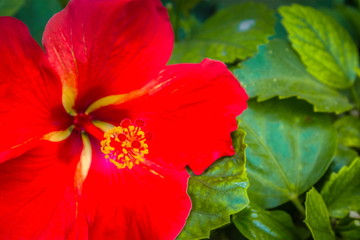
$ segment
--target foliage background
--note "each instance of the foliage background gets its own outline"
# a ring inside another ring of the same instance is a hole
[[[188,191],[193,201],[193,210],[184,229],[177,239],[319,239],[360,239],[360,122],[359,118],[360,100],[359,59],[360,29],[360,0],[252,0],[162,0],[168,10],[176,37],[176,44],[170,63],[199,62],[205,57],[224,61],[245,88],[251,98],[248,109],[239,118],[239,128],[233,135],[236,156],[221,158],[202,175],[191,177]],[[66,5],[67,0],[1,0],[0,5],[0,15],[17,17],[28,25],[33,36],[40,44],[43,30],[48,19]]]

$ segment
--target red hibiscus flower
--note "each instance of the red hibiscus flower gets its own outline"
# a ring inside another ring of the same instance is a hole
[[[182,229],[191,208],[191,202],[186,192],[189,175],[184,167],[189,166],[196,174],[200,174],[219,157],[233,154],[230,132],[236,129],[235,117],[245,109],[247,96],[234,77],[221,62],[206,59],[198,64],[188,64],[166,65],[173,46],[173,35],[166,11],[159,0],[72,0],[64,10],[54,16],[47,25],[43,38],[45,53],[30,36],[24,24],[13,18],[5,17],[0,18],[0,142],[0,239],[174,239]]]

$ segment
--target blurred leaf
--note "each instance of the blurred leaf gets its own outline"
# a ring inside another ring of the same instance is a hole
[[[25,22],[29,28],[32,35],[40,44],[41,42],[42,36],[45,26],[48,21],[55,13],[59,12],[62,8],[58,0],[27,0],[25,5],[20,10],[15,17]]]
[[[359,36],[352,20],[351,19],[349,14],[351,14],[352,13],[347,13],[347,7],[346,9],[344,4],[344,7],[340,6],[336,8],[326,8],[318,9],[322,12],[331,17],[339,23],[350,35],[356,44],[359,40]]]
[[[307,70],[320,81],[332,87],[339,88],[348,88],[354,83],[356,75],[355,70],[358,64],[358,54],[357,49],[348,32],[339,25],[335,20],[323,13],[310,7],[293,4],[295,5],[281,7],[279,10],[283,18],[282,22],[289,34],[289,38],[294,48],[299,54],[302,60],[307,67]]]
[[[254,240],[260,239],[263,240],[273,240],[277,239],[280,240],[285,239],[287,240],[298,239],[295,227],[290,216],[286,212],[282,211],[268,211],[260,208],[252,207],[248,207],[239,213],[235,214],[232,219],[235,225],[239,230],[247,239]]]
[[[356,117],[352,116],[346,116],[344,117],[339,119],[335,124],[336,127],[338,131],[338,138],[340,143],[346,146],[351,147],[355,147],[360,148],[360,119]]]
[[[246,139],[248,146],[246,150],[247,162],[247,171],[250,183],[249,194],[250,200],[264,208],[270,208],[278,206],[290,200],[294,199],[318,181],[320,177],[324,174],[330,164],[336,149],[336,133],[333,127],[330,116],[326,114],[313,113],[310,106],[304,102],[293,99],[285,100],[278,100],[275,99],[260,103],[253,101],[249,101],[249,107],[240,117],[241,122],[239,126],[247,132]]]
[[[313,188],[306,195],[305,209],[306,217],[305,222],[309,229],[311,230],[314,240],[329,240],[333,239],[335,240],[335,236],[330,223],[329,214],[325,204],[320,194],[315,190],[317,189]]]
[[[332,172],[337,172],[343,167],[347,165],[350,165],[351,163],[358,155],[356,151],[348,147],[344,146],[341,144],[339,144],[333,161],[331,165],[331,168]]]
[[[11,16],[16,13],[25,2],[25,0],[1,0],[0,3],[0,16]]]
[[[297,3],[305,5],[321,6],[325,6],[329,7],[333,5],[335,3],[341,3],[345,0],[251,0],[251,1],[265,4],[273,9],[277,9],[279,6],[284,5],[288,5],[292,3]],[[243,2],[247,2],[250,0],[220,0],[222,1],[216,0],[209,0],[215,3],[217,3],[220,8],[227,7],[234,4]]]
[[[357,39],[360,39],[360,11],[352,7],[345,5],[339,5],[337,8],[337,9],[344,17],[349,23],[351,27],[356,34],[357,35]]]
[[[173,0],[173,1],[177,6],[182,13],[182,14],[187,15],[189,14],[191,9],[192,9],[202,0]]]
[[[171,63],[188,62],[199,62],[204,58],[211,58],[220,60],[226,62],[232,62],[238,59],[244,59],[251,56],[257,52],[257,46],[267,42],[267,38],[274,33],[274,27],[275,19],[273,15],[273,11],[269,10],[265,5],[248,2],[243,4],[235,5],[229,8],[221,10],[207,20],[191,40],[179,42],[175,44],[175,48],[171,59]]]
[[[339,230],[340,235],[341,235],[343,240],[359,240],[360,232],[360,220],[353,220],[351,223],[346,226],[345,226],[340,229]]]
[[[193,176],[190,178],[188,192],[192,200],[193,207],[184,229],[180,234],[177,239],[182,239],[186,240],[195,239],[208,238],[211,230],[222,226],[230,222],[230,215],[240,211],[248,205],[249,201],[247,195],[248,181],[245,170],[245,157],[244,132],[241,130],[237,130],[234,135],[234,147],[237,153],[232,157],[222,158],[216,162],[203,174],[199,176]]]
[[[325,184],[321,192],[324,200],[329,210],[331,216],[339,218],[345,217],[351,210],[354,211],[360,210],[360,182],[359,178],[360,174],[360,158],[358,158],[349,166],[345,166],[337,173],[333,173],[330,178]]]
[[[69,1],[70,0],[58,0],[62,7],[65,7]]]
[[[271,98],[277,96],[281,98],[286,98],[294,96],[298,98],[303,99],[314,105],[314,110],[321,112],[333,112],[340,113],[351,109],[352,105],[348,101],[346,97],[342,95],[336,90],[321,83],[308,73],[297,55],[288,43],[279,39],[274,39],[264,46],[260,46],[259,53],[254,57],[244,62],[239,69],[235,70],[236,75],[246,89],[250,97],[257,97],[260,102]]]

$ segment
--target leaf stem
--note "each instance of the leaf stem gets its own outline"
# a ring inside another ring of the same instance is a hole
[[[304,218],[305,218],[305,209],[303,205],[300,201],[298,197],[299,196],[294,195],[291,199],[291,201],[294,205]]]
[[[360,99],[356,90],[354,86],[354,84],[351,88],[351,92],[353,96],[355,103],[357,109],[360,109]]]

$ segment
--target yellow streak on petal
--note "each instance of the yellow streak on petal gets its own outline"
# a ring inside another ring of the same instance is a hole
[[[51,142],[59,142],[64,140],[70,136],[72,131],[74,127],[75,126],[71,126],[65,130],[56,131],[45,134],[42,138],[43,140],[47,140]]]
[[[87,134],[86,133],[82,133],[82,137],[83,147],[80,158],[80,160],[77,165],[74,182],[77,189],[81,191],[82,187],[82,184],[85,180],[88,174],[89,169],[91,164],[92,156],[92,150],[90,140]]]
[[[64,84],[62,91],[62,102],[66,112],[73,116],[77,115],[76,114],[76,112],[74,109],[75,101],[76,95],[77,97],[77,92],[76,88],[65,85]]]
[[[93,103],[86,109],[85,113],[88,114],[102,107],[110,105],[119,104],[125,102],[130,99],[131,94],[135,94],[133,93],[137,91],[135,91],[128,94],[124,94],[114,95],[107,96],[100,99],[99,99]]]
[[[71,47],[67,44],[67,46],[63,46],[70,52],[72,57],[72,61],[63,61],[63,57],[59,53],[56,47],[53,47],[53,50],[56,56],[58,61],[57,70],[58,71],[63,85],[62,92],[62,102],[65,109],[70,115],[75,116],[76,112],[74,109],[75,101],[77,94],[77,85],[76,78],[77,80],[78,71],[76,63],[75,53],[71,49]],[[65,37],[61,32],[60,35],[64,40],[63,43],[67,43]]]
[[[104,132],[104,133],[107,132],[115,127],[115,126],[109,123],[97,120],[93,120],[92,123],[98,128]]]
[[[102,107],[108,106],[111,105],[117,105],[134,99],[142,96],[146,94],[150,94],[150,95],[156,92],[169,83],[169,82],[174,79],[169,79],[165,81],[159,81],[162,79],[159,79],[155,81],[152,81],[143,87],[126,94],[110,95],[97,100],[93,103],[86,109],[85,113],[88,114]]]

